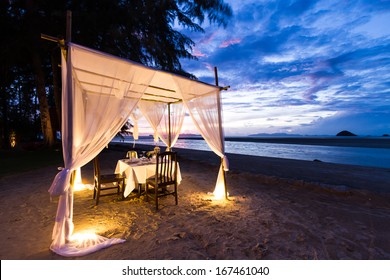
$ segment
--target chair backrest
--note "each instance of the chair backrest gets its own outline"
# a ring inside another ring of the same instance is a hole
[[[161,153],[157,154],[156,159],[156,176],[157,182],[161,185],[169,185],[174,183],[177,179],[177,153],[175,152],[168,151]]]
[[[138,158],[138,155],[136,151],[132,150],[131,150],[127,152],[126,157],[127,158],[131,158],[129,159],[134,158]]]

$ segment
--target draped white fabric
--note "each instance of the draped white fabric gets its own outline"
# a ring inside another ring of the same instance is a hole
[[[137,66],[122,63],[110,64],[107,57],[92,55],[89,51],[71,44],[68,49],[68,60],[62,59],[63,94],[62,105],[62,143],[65,168],[57,174],[49,190],[51,196],[60,196],[57,211],[56,219],[52,237],[51,250],[62,255],[69,251],[68,244],[75,245],[69,241],[73,231],[73,191],[70,185],[70,176],[72,171],[90,162],[111,140],[124,124],[141,97],[154,73],[141,73]],[[77,247],[80,255],[90,252],[90,248]],[[92,68],[94,72],[88,71]]]
[[[223,172],[229,170],[229,165],[228,160],[224,152],[224,138],[223,131],[220,125],[220,118],[218,110],[218,102],[219,94],[210,94],[190,100],[189,102],[185,102],[195,125],[208,145],[217,155],[221,157],[221,165],[213,194],[219,197],[217,198],[222,198],[226,191]]]
[[[188,110],[195,125],[208,145],[221,159],[221,164],[214,192],[215,196],[218,192],[218,196],[221,197],[221,193],[226,193],[226,186],[224,180],[224,176],[223,172],[229,170],[229,164],[224,149],[224,136],[222,124],[222,111],[221,106],[220,93],[218,89],[215,89],[201,96],[194,98],[190,98],[192,92],[202,91],[205,86],[204,84],[193,84],[183,79],[181,79],[176,81],[179,89],[182,93],[184,102]]]
[[[98,155],[117,133],[131,115],[137,105],[156,133],[167,144],[167,139],[171,138],[171,147],[175,143],[179,135],[183,122],[185,110],[182,101],[189,110],[191,116],[203,137],[215,153],[225,160],[224,154],[223,131],[221,127],[221,122],[219,100],[219,88],[154,69],[126,60],[73,44],[68,44],[67,60],[62,57],[62,140],[64,167],[55,177],[49,191],[52,197],[59,197],[56,217],[52,237],[51,250],[63,256],[81,256],[111,245],[125,241],[121,239],[109,239],[99,236],[91,237],[87,239],[77,239],[73,233],[73,188],[71,182],[71,175],[73,171],[85,165]],[[220,175],[223,168],[228,169],[227,160],[221,166]],[[170,114],[168,115],[167,104],[170,104]],[[133,114],[133,120],[138,117]],[[169,130],[168,119],[171,125]]]
[[[209,94],[185,102],[194,123],[201,134],[209,146],[217,155],[226,160],[226,156],[224,154],[223,132],[220,129],[218,112],[218,108],[217,101],[218,95],[214,94]],[[227,171],[229,167],[227,162],[225,160],[224,165],[224,170]]]
[[[133,120],[134,124],[133,131],[133,136],[134,140],[138,140],[139,136],[139,132],[138,123],[139,120],[142,116],[142,114],[139,108],[137,106],[132,112],[130,116],[130,119]]]
[[[165,112],[168,105],[168,104],[160,102],[146,101],[141,100],[138,106],[152,128],[153,128],[154,132],[154,142],[158,142],[158,126],[160,123],[163,117]]]
[[[169,104],[157,128],[158,134],[160,138],[164,143],[167,147],[168,150],[171,150],[171,147],[173,147],[177,141],[181,131],[185,115],[185,108],[182,102],[177,103]]]

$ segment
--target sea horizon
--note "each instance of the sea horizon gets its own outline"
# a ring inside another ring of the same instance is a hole
[[[351,137],[331,136],[309,136],[293,137],[289,136],[273,137],[250,137],[246,136],[238,137],[233,137],[227,136],[225,139],[225,151],[227,154],[232,153],[247,155],[315,161],[321,161],[331,163],[358,165],[385,168],[390,168],[390,137],[356,136]],[[174,147],[181,148],[207,151],[211,151],[204,139],[199,136],[187,136],[180,137]],[[117,137],[112,140],[116,142],[128,143],[134,145],[140,144],[155,145],[152,135],[147,136],[140,136],[138,140],[134,140],[132,136],[127,136],[124,140]],[[166,146],[160,141],[156,144],[161,147]]]

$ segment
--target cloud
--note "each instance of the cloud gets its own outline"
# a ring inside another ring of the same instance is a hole
[[[203,63],[203,64],[207,70],[208,69],[211,73],[211,71],[214,71],[214,69],[212,65],[208,63]]]
[[[230,85],[231,89],[224,96],[225,115],[231,111],[238,110],[243,118],[245,110],[251,114],[246,116],[250,120],[262,117],[271,119],[278,118],[279,111],[284,111],[294,123],[287,126],[270,125],[269,129],[281,129],[288,127],[289,131],[305,128],[305,132],[320,133],[320,129],[327,131],[340,120],[340,124],[349,122],[355,127],[354,119],[361,120],[365,116],[371,120],[378,116],[377,125],[366,125],[365,130],[373,132],[374,127],[379,132],[387,127],[384,123],[388,112],[383,112],[383,106],[390,106],[390,29],[390,1],[371,0],[351,1],[322,0],[314,1],[282,1],[237,1],[229,0],[234,10],[234,17],[226,29],[216,29],[211,26],[207,26],[205,36],[195,38],[196,45],[204,56],[199,56],[199,61],[186,63],[184,68],[196,74],[199,79],[210,83],[214,82],[213,66],[218,66],[220,85]],[[256,129],[259,122],[252,121],[251,129]],[[269,115],[264,117],[264,111]]]
[[[225,41],[221,43],[219,47],[221,48],[225,48],[231,45],[233,45],[237,44],[241,42],[241,39],[230,39],[232,40]]]
[[[193,49],[192,55],[196,57],[207,57],[207,55],[203,53],[195,47]]]
[[[369,135],[374,136],[379,136],[390,133],[390,112],[343,112],[327,118],[319,118],[311,123],[306,125],[301,125],[301,127],[295,129],[296,132],[304,134],[308,133],[313,134],[323,134],[334,135],[343,130],[347,130],[360,136],[365,136]],[[377,120],[383,120],[380,122]]]

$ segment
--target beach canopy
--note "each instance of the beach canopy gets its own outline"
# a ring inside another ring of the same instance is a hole
[[[69,42],[67,51],[62,53],[62,143],[64,163],[64,167],[56,176],[49,190],[51,197],[59,197],[57,212],[52,237],[51,250],[63,256],[81,256],[111,245],[125,241],[117,238],[110,239],[99,236],[91,240],[78,240],[73,234],[73,183],[74,171],[82,167],[96,157],[117,134],[128,119],[138,120],[141,113],[148,121],[155,132],[155,136],[160,138],[166,145],[168,150],[172,148],[178,138],[186,111],[188,111],[196,127],[211,149],[222,159],[216,185],[216,189],[221,187],[227,191],[223,178],[223,172],[229,169],[224,150],[224,138],[222,126],[220,94],[221,88],[149,67],[75,44]]]

